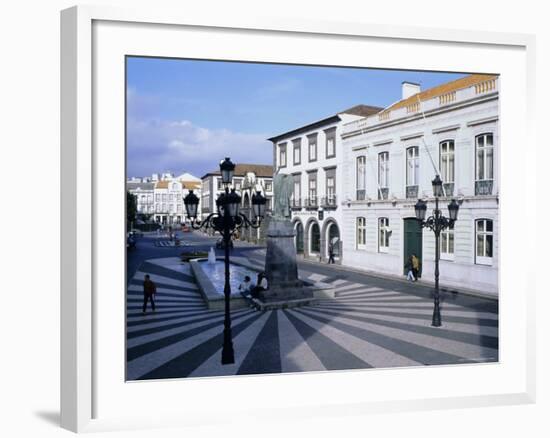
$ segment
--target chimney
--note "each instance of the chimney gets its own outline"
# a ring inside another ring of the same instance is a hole
[[[403,100],[408,98],[418,93],[420,93],[421,89],[420,88],[420,84],[409,82],[404,81],[403,83],[402,81],[402,98]]]

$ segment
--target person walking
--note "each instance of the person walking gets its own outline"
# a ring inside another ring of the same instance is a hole
[[[148,301],[152,301],[151,302],[152,311],[155,312],[155,307],[154,296],[156,293],[156,286],[154,282],[150,278],[149,274],[146,274],[144,279],[143,286],[144,299],[143,303],[142,312],[145,316],[146,312],[146,309]]]
[[[328,264],[334,264],[335,262],[335,261],[334,242],[329,242],[328,251],[328,256],[329,254],[328,260]]]
[[[407,262],[405,265],[405,268],[407,272],[407,280],[411,281],[415,281],[415,278],[413,270],[413,263],[412,258],[413,256],[412,255],[408,257]]]
[[[420,265],[419,259],[417,258],[415,254],[412,254],[411,259],[413,271],[413,273],[415,281],[418,281]]]

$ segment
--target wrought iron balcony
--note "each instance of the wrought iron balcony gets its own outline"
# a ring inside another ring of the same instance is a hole
[[[418,196],[418,185],[412,185],[406,187],[406,198],[409,199],[416,199]]]
[[[493,180],[479,180],[475,182],[475,195],[492,195],[493,187]]]
[[[389,189],[390,188],[379,188],[378,193],[378,199],[380,200],[384,200],[388,199]]]
[[[454,194],[454,183],[443,183],[444,195],[447,197],[452,197]]]
[[[366,190],[362,189],[358,189],[357,191],[356,189],[356,200],[361,201],[366,199]]]
[[[304,204],[306,208],[310,209],[314,208],[314,209],[318,208],[318,202],[317,197],[309,197],[311,198],[306,198]]]
[[[300,199],[291,199],[290,204],[290,208],[293,209],[301,209],[302,207],[302,200]]]
[[[335,194],[327,196],[321,198],[321,206],[324,208],[336,208],[337,206],[337,198]]]

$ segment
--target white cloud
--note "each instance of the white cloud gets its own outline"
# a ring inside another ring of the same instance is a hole
[[[196,125],[188,120],[165,120],[153,119],[141,120],[129,118],[127,125],[128,133],[128,147],[127,151],[128,173],[132,175],[147,175],[156,171],[170,170],[176,172],[189,171],[200,176],[208,171],[215,170],[219,162],[223,157],[230,156],[234,162],[268,164],[272,163],[272,152],[271,143],[266,140],[269,135],[236,132],[226,129],[210,129]]]

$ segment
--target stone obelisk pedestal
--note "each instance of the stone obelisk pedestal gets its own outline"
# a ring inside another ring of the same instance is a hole
[[[296,260],[296,252],[294,239],[295,233],[291,222],[287,219],[271,218],[267,230],[267,248],[265,264],[265,271],[269,285],[269,289],[260,294],[260,299],[265,302],[284,301],[310,298],[314,297],[312,291],[303,287],[303,282],[298,279],[298,272]]]

